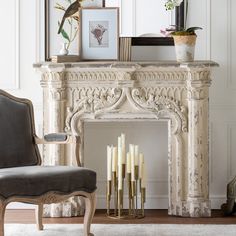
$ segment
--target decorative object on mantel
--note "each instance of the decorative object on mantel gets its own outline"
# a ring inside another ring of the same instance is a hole
[[[234,215],[236,212],[236,175],[227,185],[227,202],[223,204],[222,204],[221,208],[225,216],[227,216]]]
[[[45,61],[51,61],[52,55],[56,55],[59,54],[60,48],[60,44],[63,39],[67,44],[67,48],[70,52],[70,54],[78,54],[79,52],[78,34],[79,24],[78,12],[79,10],[77,6],[88,7],[105,7],[105,0],[79,0],[73,1],[69,0],[67,1],[57,0],[53,1],[49,0],[44,0],[45,8]],[[59,28],[61,24],[63,26],[60,30],[60,34],[57,34]],[[58,22],[59,17],[62,19]],[[64,25],[60,23],[64,21]],[[60,13],[64,13],[61,16]],[[65,15],[65,17],[62,16]]]
[[[57,63],[39,63],[34,65],[41,73],[41,84],[43,91],[44,116],[43,129],[45,133],[68,131],[80,137],[79,143],[80,149],[79,157],[82,167],[85,162],[84,149],[84,123],[89,120],[110,121],[115,122],[123,119],[131,121],[138,119],[148,121],[163,119],[168,121],[169,136],[168,141],[168,184],[169,188],[168,195],[168,214],[186,217],[209,217],[211,213],[211,202],[209,198],[209,141],[208,137],[209,129],[209,89],[212,79],[212,70],[219,65],[211,61],[197,61],[190,63],[182,63],[164,61],[154,62],[121,62],[107,61],[109,62]],[[53,165],[66,164],[70,165],[70,149],[61,149],[56,145],[44,148],[44,163]],[[54,209],[50,209],[50,214],[57,214]],[[46,153],[50,153],[47,160]]]
[[[199,27],[193,27],[187,28],[186,25],[188,13],[188,0],[185,0],[186,6],[186,15],[184,27],[176,27],[175,29],[171,29],[171,35],[173,36],[175,45],[176,57],[177,61],[180,62],[190,62],[194,61],[194,55],[196,40],[197,36],[195,32],[195,31],[203,28]],[[181,6],[179,5],[184,4],[184,0],[168,0],[165,5],[167,11],[168,10],[172,10],[176,7]]]
[[[180,30],[182,31],[176,31],[171,33],[174,39],[175,44],[176,58],[178,62],[189,62],[194,61],[194,57],[195,47],[197,36],[194,30],[203,29],[199,27],[191,27],[191,28]]]
[[[60,55],[65,55],[63,56],[68,55],[69,51],[67,48],[67,43],[62,43],[62,47],[60,51]]]
[[[82,8],[79,15],[80,19],[80,52],[79,54],[82,60],[119,60],[119,8]]]
[[[129,144],[129,151],[126,156],[125,134],[121,134],[118,138],[118,147],[114,146],[107,146],[107,215],[110,217],[119,219],[127,217],[142,218],[144,217],[144,204],[146,200],[146,172],[145,168],[144,157],[142,153],[139,153],[139,145]],[[128,213],[124,209],[124,191],[125,187],[124,182],[126,174],[127,173],[128,202]],[[111,211],[111,200],[112,194],[114,201],[114,209],[115,210]],[[138,204],[138,199],[142,200],[141,203],[142,204]],[[139,193],[140,193],[141,198],[138,197]],[[137,209],[139,205],[141,209]]]
[[[77,55],[63,55],[65,56],[61,55],[55,55],[57,56],[52,56],[51,62],[52,61],[53,63],[57,63],[70,62],[78,62],[80,61],[80,57]]]

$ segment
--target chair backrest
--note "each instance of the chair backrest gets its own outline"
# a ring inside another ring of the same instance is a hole
[[[0,168],[38,165],[41,161],[39,152],[37,146],[34,141],[35,130],[34,125],[33,108],[32,104],[29,100],[16,98],[9,94],[4,91],[0,90]]]

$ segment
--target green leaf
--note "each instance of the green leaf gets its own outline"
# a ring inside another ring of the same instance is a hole
[[[62,36],[67,40],[70,41],[69,37],[65,30],[63,28],[61,31]]]
[[[61,33],[64,38],[70,42],[70,38],[69,37],[65,30],[62,28]],[[58,26],[60,26],[60,22],[58,20]]]
[[[195,32],[197,30],[202,30],[202,28],[200,27],[192,27],[190,28],[189,28],[185,31],[188,32]]]

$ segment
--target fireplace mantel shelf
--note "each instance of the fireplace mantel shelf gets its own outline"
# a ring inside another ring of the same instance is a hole
[[[206,217],[211,215],[211,207],[209,197],[209,169],[208,112],[209,88],[211,84],[211,71],[213,67],[218,67],[217,63],[210,61],[199,61],[188,63],[181,63],[165,61],[159,62],[121,62],[108,62],[51,63],[46,62],[34,64],[34,67],[42,73],[41,84],[43,88],[44,106],[44,133],[68,131],[80,137],[80,150],[79,157],[83,166],[84,161],[83,151],[84,135],[84,120],[130,120],[141,119],[150,120],[162,118],[168,120],[169,124],[169,170],[169,214],[190,217]],[[57,145],[48,147],[44,152],[49,152],[50,159],[44,159],[44,164],[68,164],[75,163],[71,158],[70,151]],[[76,211],[71,204],[71,215]],[[54,216],[58,209],[51,209]]]
[[[213,61],[198,61],[185,63],[181,63],[174,61],[148,61],[144,62],[140,61],[134,62],[128,62],[106,61],[83,61],[85,62],[71,63],[56,63],[48,62],[36,63],[34,64],[34,68],[57,69],[62,68],[60,69],[81,68],[114,68],[114,69],[118,68],[122,69],[123,68],[134,68],[138,69],[150,67],[158,68],[163,67],[191,68],[195,68],[200,67],[200,68],[209,67],[216,67],[219,65]]]

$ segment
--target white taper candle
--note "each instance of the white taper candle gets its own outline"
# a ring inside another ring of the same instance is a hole
[[[122,188],[122,146],[121,137],[118,137],[118,189],[121,190]]]
[[[112,150],[112,172],[117,172],[117,164],[118,160],[117,155],[118,155],[117,151],[117,147],[113,147]]]
[[[135,162],[134,149],[134,145],[130,145],[130,149],[131,163],[131,180],[134,181],[135,181]]]
[[[125,143],[125,134],[123,133],[121,134],[121,138],[122,152],[122,163],[125,164],[126,160],[126,153],[125,148],[126,150]]]

